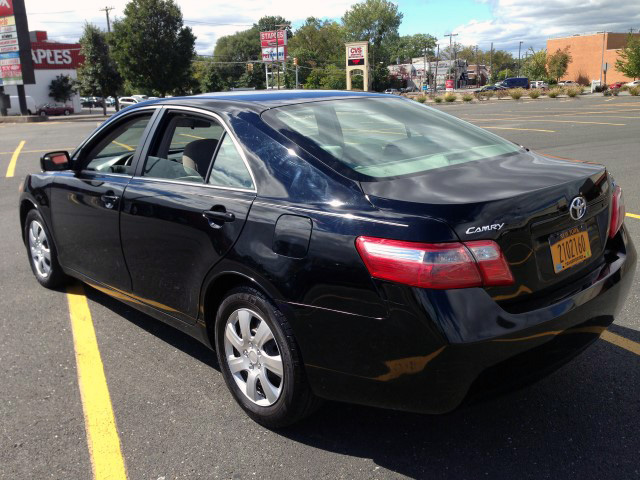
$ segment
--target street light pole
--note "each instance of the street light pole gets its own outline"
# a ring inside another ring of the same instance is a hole
[[[521,46],[523,42],[524,41],[520,41],[519,44],[519,49],[518,72],[518,77],[520,76],[521,62]]]
[[[278,34],[281,28],[285,27],[285,28],[289,26],[289,24],[277,24],[276,26],[275,24],[276,30],[276,53],[277,75],[277,80],[278,84],[277,88],[279,91],[280,87],[280,72],[279,49],[279,43]],[[283,35],[283,39],[284,39],[286,35],[286,31],[285,29]]]
[[[438,74],[439,56],[439,44],[437,44],[436,64],[435,72],[434,77],[434,93],[437,93],[437,78]]]
[[[450,34],[446,34],[443,36],[451,38],[450,39],[450,47],[449,58],[451,61],[453,50],[452,43],[452,39],[454,36],[458,36],[458,34],[454,34],[452,33]],[[454,66],[454,80],[456,83],[457,85],[457,79],[455,79],[455,76],[457,76],[457,66],[458,65]]]
[[[602,32],[597,32],[603,34],[602,55],[601,60],[600,73],[599,80],[601,88],[603,86],[602,79],[602,74],[604,66],[604,60],[605,44],[606,32],[604,31]]]

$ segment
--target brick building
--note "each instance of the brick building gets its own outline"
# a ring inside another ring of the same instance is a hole
[[[547,39],[547,50],[548,54],[554,53],[559,49],[569,48],[572,60],[565,75],[561,80],[572,80],[587,85],[593,80],[601,79],[600,64],[607,64],[606,74],[602,71],[602,81],[608,84],[620,81],[627,82],[634,80],[615,70],[615,63],[619,56],[618,51],[626,46],[629,33],[610,33],[602,33],[582,34],[559,38]],[[633,37],[640,37],[640,33],[634,33]]]

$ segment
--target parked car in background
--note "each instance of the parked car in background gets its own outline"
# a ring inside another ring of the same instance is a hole
[[[119,98],[119,103],[121,108],[123,108],[139,103],[145,100],[139,100],[132,96],[133,97],[123,97]]]
[[[578,83],[573,81],[568,80],[566,81],[562,81],[558,82],[558,86],[576,86],[580,85]]]
[[[640,86],[640,80],[636,80],[629,82],[625,84],[625,86],[632,87],[636,86]]]
[[[612,89],[618,89],[625,85],[625,83],[623,82],[614,82],[610,84],[609,83],[609,88]]]
[[[386,94],[396,94],[396,95],[400,93],[399,90],[391,88],[389,89],[387,89],[383,92]]]
[[[104,101],[101,97],[97,97],[93,96],[94,97],[80,97],[81,105],[82,107],[87,108],[95,108],[102,107],[104,102]]]
[[[416,412],[445,413],[457,408],[471,395],[522,386],[559,368],[593,343],[615,319],[633,285],[636,257],[631,233],[626,230],[623,191],[604,165],[549,158],[446,114],[403,97],[362,92],[291,90],[198,95],[135,105],[112,116],[72,153],[57,150],[41,157],[42,172],[27,175],[21,189],[19,213],[25,247],[34,276],[45,287],[56,288],[72,276],[198,339],[217,353],[219,369],[233,397],[251,418],[271,428],[292,424],[320,406],[317,397]],[[195,387],[183,394],[194,396],[211,386],[211,375],[199,368],[183,370]],[[537,409],[536,399],[509,398],[526,416],[528,402]],[[576,375],[566,376],[558,397],[566,396]],[[170,408],[180,408],[180,397],[148,399],[175,402]],[[218,387],[205,393],[210,399],[220,394]],[[593,355],[582,361],[598,366]]]
[[[73,106],[53,103],[48,103],[50,104],[45,104],[38,108],[36,114],[42,116],[65,115],[69,115],[74,112]]]
[[[506,88],[499,84],[497,83],[493,85],[486,85],[479,89],[478,91],[481,92],[490,91],[503,90]]]
[[[543,81],[532,81],[530,84],[530,88],[538,88],[544,90],[548,89],[549,87],[548,83],[547,83]]]
[[[7,113],[9,115],[21,115],[19,100],[18,96],[11,95],[10,98],[11,106],[8,108]],[[34,99],[30,96],[26,96],[26,101],[27,111],[28,115],[32,115],[36,113],[37,108]]]
[[[507,78],[500,83],[501,86],[509,89],[514,88],[519,88],[530,89],[530,83],[528,77],[511,77]]]

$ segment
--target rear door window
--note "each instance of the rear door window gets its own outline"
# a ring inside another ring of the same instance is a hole
[[[205,183],[214,155],[219,147],[219,143],[224,133],[224,128],[213,118],[193,114],[177,113],[170,113],[164,121],[159,134],[156,138],[145,161],[142,173],[145,177],[201,183]]]

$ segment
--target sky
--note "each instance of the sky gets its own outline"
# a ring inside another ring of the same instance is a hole
[[[449,40],[444,34],[457,33],[455,40],[465,45],[478,45],[480,49],[488,50],[492,41],[495,48],[517,53],[520,40],[523,50],[545,48],[547,38],[599,31],[626,32],[633,28],[636,32],[640,30],[640,0],[397,0],[397,5],[404,16],[399,34],[427,33],[436,36],[441,46],[448,46]],[[294,29],[310,16],[338,20],[355,0],[325,0],[315,1],[293,0],[239,0],[235,2],[215,0],[176,0],[183,13],[185,24],[191,27],[197,37],[196,52],[211,55],[217,38],[246,29],[264,15],[281,15],[292,22]],[[82,4],[76,0],[25,0],[30,30],[46,30],[53,41],[78,41],[85,20],[106,30],[106,15],[101,9],[106,5],[114,8],[110,13],[112,20],[121,16],[127,0],[83,0]]]

